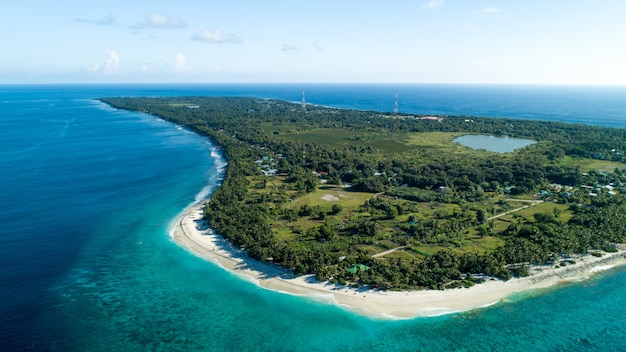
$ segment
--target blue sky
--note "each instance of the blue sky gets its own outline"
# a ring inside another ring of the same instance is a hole
[[[0,25],[0,83],[189,82],[374,82],[397,83],[626,84],[626,0],[593,1],[581,0],[560,1],[414,0],[359,1],[347,0],[187,1],[136,0],[80,1],[67,0],[49,1],[22,0],[3,3]]]

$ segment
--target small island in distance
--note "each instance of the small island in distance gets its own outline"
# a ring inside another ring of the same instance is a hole
[[[428,116],[339,109],[256,98],[206,97],[180,97],[176,98],[104,98],[100,100],[116,108],[148,113],[185,127],[216,142],[229,162],[223,184],[202,207],[192,224],[197,229],[208,226],[248,256],[265,265],[261,272],[277,267],[327,286],[356,288],[352,295],[370,290],[392,291],[446,290],[534,276],[543,271],[562,272],[574,267],[580,272],[582,263],[613,263],[624,258],[619,243],[626,243],[626,163],[626,129],[515,119],[447,116]],[[537,142],[511,152],[502,153],[471,149],[453,141],[464,135],[522,138]],[[188,247],[202,247],[205,252],[214,250],[215,241],[203,246],[200,239]],[[532,286],[527,282],[509,292]]]

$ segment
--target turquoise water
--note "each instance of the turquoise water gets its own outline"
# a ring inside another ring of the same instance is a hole
[[[171,242],[167,232],[171,221],[190,203],[210,193],[220,182],[219,170],[223,165],[209,141],[171,124],[143,114],[113,110],[93,100],[98,97],[128,95],[252,95],[298,100],[302,88],[291,85],[259,86],[0,86],[0,222],[0,350],[7,351],[269,351],[341,350],[346,351],[556,351],[623,350],[626,333],[626,269],[618,268],[579,283],[515,296],[491,307],[442,317],[394,321],[381,321],[355,315],[335,306],[264,290],[188,253]],[[346,97],[339,106],[374,110],[384,100],[388,86],[328,86],[326,96],[322,85],[307,90],[307,101],[330,106],[343,93]],[[598,123],[604,115],[608,124],[624,126],[624,116],[615,113],[626,106],[623,100],[603,98],[592,109],[587,102],[581,111],[567,106],[570,115],[582,120],[591,108]],[[473,109],[496,104],[498,98],[487,94],[482,101],[473,87],[458,87],[451,90],[474,98]],[[449,92],[435,99],[437,104],[455,110],[459,98]],[[416,85],[414,97],[400,94],[406,100],[422,101],[424,92],[440,88]],[[557,89],[554,101],[561,102],[569,91]],[[513,88],[503,101],[513,100],[517,90]],[[498,112],[506,116],[516,111],[503,108]],[[538,104],[544,107],[548,98],[544,97]],[[618,97],[619,89],[607,95]]]
[[[506,153],[514,151],[536,143],[537,142],[529,139],[515,138],[504,136],[506,137],[501,137],[482,135],[465,135],[455,138],[453,141],[467,147],[474,149],[482,149],[489,151],[500,153]]]

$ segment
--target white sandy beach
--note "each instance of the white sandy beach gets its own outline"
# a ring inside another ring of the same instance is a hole
[[[616,253],[605,253],[601,258],[588,255],[576,259],[576,263],[559,268],[548,266],[532,268],[530,277],[512,279],[508,281],[492,280],[467,288],[459,288],[444,290],[407,291],[403,292],[351,288],[318,282],[312,275],[295,277],[288,271],[271,264],[265,264],[249,258],[244,252],[233,247],[220,236],[215,234],[202,219],[201,203],[189,207],[174,221],[170,230],[170,235],[175,242],[200,257],[214,262],[246,279],[250,280],[265,288],[294,295],[306,296],[316,300],[332,303],[354,312],[376,318],[391,319],[403,319],[421,316],[431,316],[473,309],[492,305],[516,292],[552,286],[560,282],[584,279],[594,272],[605,270],[625,262],[624,257],[625,251],[621,249]]]

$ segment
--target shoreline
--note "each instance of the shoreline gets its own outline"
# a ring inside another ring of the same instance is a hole
[[[215,233],[202,218],[202,202],[197,202],[184,209],[171,224],[168,232],[170,237],[175,243],[201,258],[219,265],[226,270],[263,288],[287,294],[301,296],[321,302],[330,303],[358,314],[374,318],[391,320],[435,316],[486,307],[497,303],[515,293],[552,286],[565,281],[575,281],[589,278],[591,274],[609,269],[625,263],[626,250],[622,249],[615,253],[606,253],[601,257],[595,257],[589,254],[575,258],[577,263],[558,268],[552,265],[536,266],[529,266],[531,276],[506,281],[491,279],[470,288],[457,288],[445,290],[403,291],[383,291],[365,288],[353,288],[317,281],[313,275],[294,276],[291,272],[276,265],[259,262],[248,257],[245,251],[235,248],[219,235]]]

